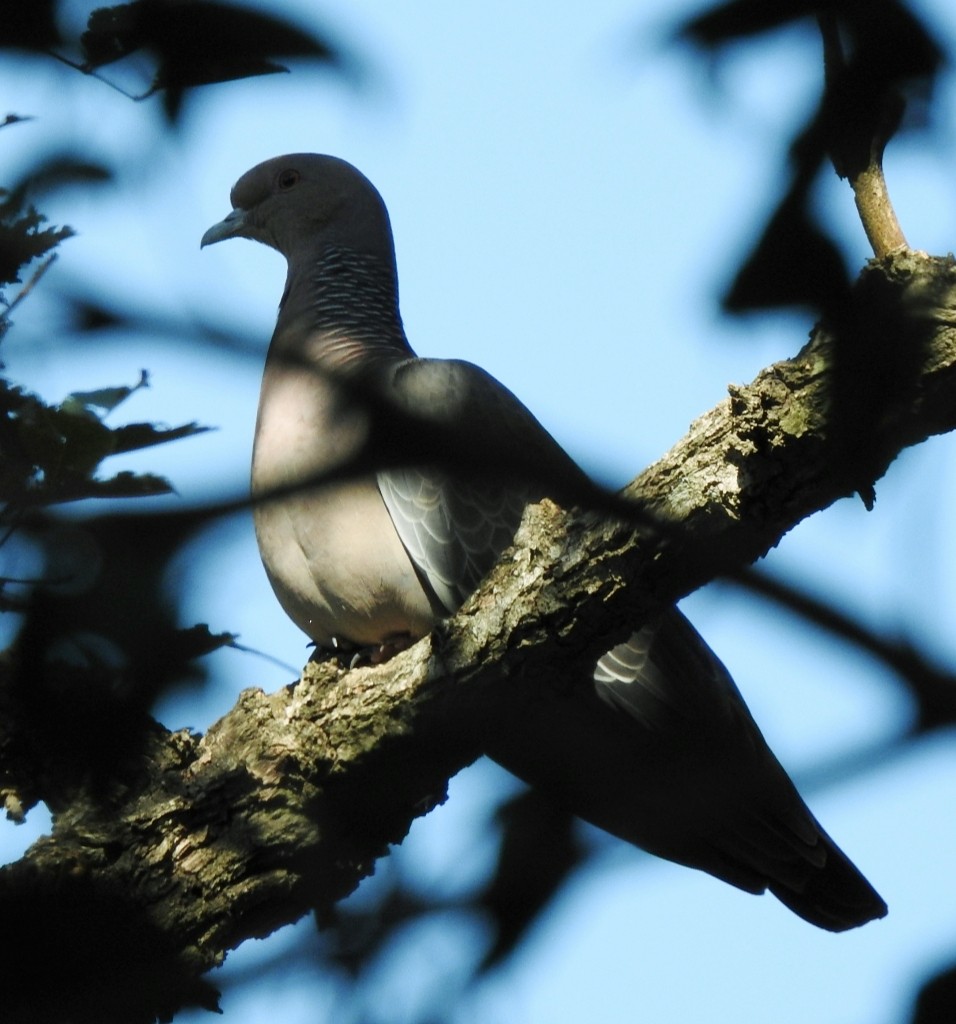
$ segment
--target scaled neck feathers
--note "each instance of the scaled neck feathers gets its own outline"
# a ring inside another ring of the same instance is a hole
[[[294,336],[303,333],[324,335],[330,342],[336,339],[370,353],[383,350],[411,354],[400,316],[396,273],[393,259],[337,245],[329,245],[319,250],[315,258],[299,262],[293,273],[292,265],[281,302],[276,333],[277,340],[294,323],[299,329],[288,332]]]

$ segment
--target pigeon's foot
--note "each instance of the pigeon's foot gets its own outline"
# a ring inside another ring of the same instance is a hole
[[[386,662],[399,653],[409,648],[418,638],[407,632],[388,635],[380,644],[360,645],[342,639],[334,638],[331,645],[327,646],[316,644],[310,660],[316,662],[335,659],[342,667],[350,669],[365,665],[377,665]]]
[[[359,652],[360,656],[367,657],[369,664],[375,665],[384,663],[399,653],[409,648],[417,639],[407,632],[389,635],[381,644],[365,648]]]

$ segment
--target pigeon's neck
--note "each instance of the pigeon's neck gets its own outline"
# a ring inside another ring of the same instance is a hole
[[[290,273],[280,305],[279,323],[306,320],[312,331],[330,338],[340,337],[368,351],[382,350],[410,352],[399,312],[397,276],[393,257],[364,252],[342,246],[330,245],[322,248],[308,258],[295,260],[296,273]]]

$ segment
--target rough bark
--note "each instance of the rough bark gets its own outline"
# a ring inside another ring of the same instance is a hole
[[[5,975],[34,1000],[70,990],[74,1020],[110,1018],[91,993],[108,955],[112,985],[120,968],[139,995],[121,1010],[128,1021],[171,1011],[183,1001],[212,1001],[197,978],[246,937],[260,936],[314,908],[322,915],[365,876],[390,843],[400,841],[413,819],[443,800],[447,779],[481,752],[483,733],[517,701],[548,700],[554,676],[587,679],[593,659],[647,616],[718,575],[754,561],[804,517],[857,490],[865,497],[900,449],[956,426],[956,272],[953,261],[906,252],[868,267],[857,286],[855,306],[839,337],[820,327],[797,357],[772,365],[692,424],[687,435],[627,487],[627,494],[657,518],[657,529],[566,513],[547,501],[529,510],[514,546],[463,610],[410,650],[383,665],[346,671],[335,663],[309,664],[298,682],[272,694],[250,689],[204,737],[144,724],[144,741],[106,786],[67,785],[56,775],[57,755],[24,713],[14,657],[0,664],[0,787],[10,806],[43,798],[55,812],[54,829],[19,861],[0,870],[0,905],[5,919],[25,922],[22,939],[7,961]],[[83,909],[107,903],[116,909],[108,951]],[[844,336],[854,332],[871,345],[863,359]],[[907,353],[886,372],[877,365],[888,350]],[[853,395],[852,416],[838,403]],[[83,1016],[87,997],[99,1016]]]

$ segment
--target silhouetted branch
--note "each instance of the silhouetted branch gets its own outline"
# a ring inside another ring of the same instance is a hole
[[[889,638],[880,635],[847,613],[795,586],[753,569],[744,569],[730,576],[730,580],[787,608],[807,620],[870,654],[891,669],[906,686],[916,701],[918,714],[910,732],[916,734],[951,725],[956,721],[956,672],[933,663],[916,646],[902,638]]]

